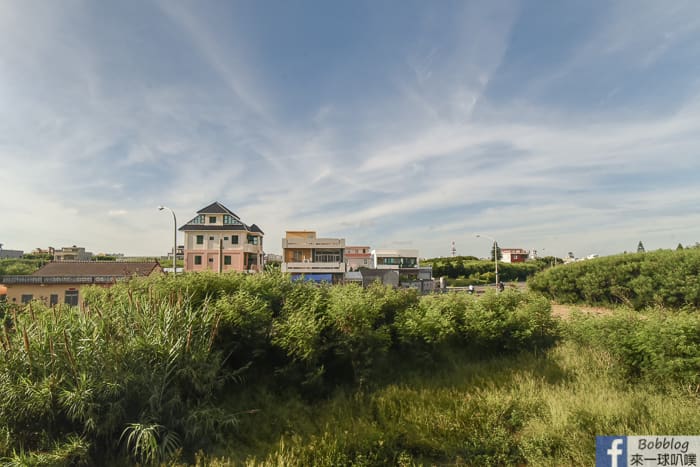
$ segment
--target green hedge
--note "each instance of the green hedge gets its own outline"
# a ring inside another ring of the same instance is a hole
[[[548,303],[541,296],[513,291],[487,294],[481,298],[451,293],[420,298],[413,290],[395,290],[377,284],[365,290],[356,285],[322,286],[292,281],[279,272],[254,275],[238,274],[191,274],[137,279],[108,288],[93,288],[85,291],[83,308],[48,308],[35,301],[6,320],[0,338],[6,357],[0,360],[0,456],[17,463],[39,463],[39,457],[57,463],[102,463],[107,459],[120,458],[142,463],[166,462],[181,451],[188,454],[216,445],[236,424],[236,414],[224,410],[220,398],[235,391],[244,380],[248,388],[275,387],[284,392],[292,391],[310,399],[326,397],[339,387],[366,387],[382,379],[387,368],[426,361],[447,348],[487,356],[550,347],[559,333]]]
[[[452,258],[440,258],[424,260],[420,264],[433,266],[433,277],[440,277],[444,276],[453,279],[462,278],[466,285],[486,284],[495,282],[495,265],[493,261],[469,259],[473,257],[454,257]],[[499,262],[499,280],[506,281],[524,281],[552,263],[545,261],[530,261],[523,263],[507,263]]]
[[[622,309],[609,316],[593,316],[576,313],[565,327],[567,336],[580,344],[609,352],[619,361],[628,378],[646,380],[658,386],[678,383],[695,389],[700,382],[700,313],[681,311],[648,310],[643,313]]]
[[[48,261],[41,259],[0,259],[0,276],[7,275],[28,275],[39,269],[44,264]]]
[[[651,252],[619,255],[578,262],[546,270],[537,274],[529,280],[530,288],[562,303],[585,303],[593,305],[624,304],[637,309],[653,306],[676,308],[688,307],[697,308],[700,304],[700,249],[693,248],[684,250]]]

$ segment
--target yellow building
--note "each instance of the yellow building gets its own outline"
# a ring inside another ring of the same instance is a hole
[[[6,301],[11,304],[27,303],[32,300],[42,300],[48,305],[52,306],[60,303],[64,303],[75,306],[82,302],[80,291],[83,286],[94,285],[109,287],[118,281],[127,279],[133,276],[146,276],[163,273],[158,262],[80,262],[62,261],[49,263],[30,275],[0,276],[0,289],[6,288]]]
[[[219,272],[232,270],[254,272],[261,271],[263,267],[263,239],[264,233],[255,223],[249,226],[241,221],[237,215],[217,201],[198,211],[195,217],[178,230],[185,232],[184,251],[184,271],[203,271],[208,270]]]

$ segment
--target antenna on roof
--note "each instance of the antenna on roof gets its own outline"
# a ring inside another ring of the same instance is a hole
[[[456,255],[456,250],[455,243],[454,239],[451,243],[451,253],[452,257],[455,257]]]

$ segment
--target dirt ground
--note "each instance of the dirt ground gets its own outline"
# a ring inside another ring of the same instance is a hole
[[[558,304],[552,303],[552,315],[560,317],[564,319],[568,318],[573,310],[578,310],[582,312],[587,314],[602,315],[607,315],[612,314],[612,310],[608,308],[587,306],[583,305],[578,305]]]

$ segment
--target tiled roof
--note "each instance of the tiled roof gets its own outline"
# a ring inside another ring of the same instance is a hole
[[[197,211],[197,214],[229,214],[233,216],[238,219],[240,218],[234,213],[217,201]]]
[[[104,262],[72,261],[60,261],[49,263],[33,273],[34,276],[105,276],[126,277],[134,275],[145,276],[149,275],[156,269],[160,270],[161,268],[158,262],[154,261],[148,262],[118,262],[114,261]]]
[[[248,227],[243,224],[225,225],[213,225],[191,224],[187,224],[177,229],[180,231],[231,231],[235,230],[246,231],[252,231]]]
[[[264,235],[264,233],[256,224],[252,224],[249,228],[251,232],[256,232],[260,233]]]

